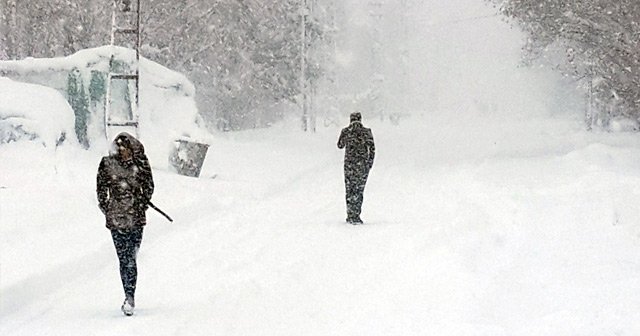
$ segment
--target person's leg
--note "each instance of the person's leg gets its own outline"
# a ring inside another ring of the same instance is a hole
[[[117,230],[111,230],[111,234],[119,261],[119,270],[122,284],[126,296],[126,292],[127,284],[129,283],[127,269],[126,271],[127,257],[127,241],[126,236],[124,233]]]
[[[354,208],[353,212],[354,216],[354,221],[357,223],[362,223],[360,217],[363,201],[363,195],[367,179],[367,175],[366,172],[363,172],[364,175],[359,175],[355,180],[354,190]]]
[[[347,211],[347,222],[352,222],[356,215],[355,211],[356,211],[356,203],[357,190],[356,185],[357,187],[357,182],[355,178],[355,174],[354,174],[352,169],[348,169],[348,167],[345,167],[345,195]]]
[[[355,197],[354,195],[355,203],[355,208],[354,212],[355,214],[354,221],[359,224],[362,223],[360,216],[362,209],[365,188],[369,173],[369,170],[364,162],[358,166],[357,173],[355,180]]]
[[[142,228],[137,228],[130,231],[124,231],[112,230],[112,236],[118,257],[119,261],[120,274],[123,287],[126,298],[133,300],[135,293],[137,278],[137,265],[136,261],[137,255],[142,239]]]
[[[133,229],[127,233],[126,245],[125,270],[127,282],[124,288],[127,299],[130,299],[130,303],[133,305],[137,283],[137,256],[141,243],[143,230],[142,227]]]
[[[355,163],[345,167],[345,181],[348,222],[357,224],[362,223],[360,217],[363,200],[363,194],[368,175],[368,170],[364,164]]]

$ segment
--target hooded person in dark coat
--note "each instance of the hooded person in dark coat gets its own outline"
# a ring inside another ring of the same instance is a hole
[[[113,147],[110,155],[102,158],[97,172],[97,194],[100,210],[105,214],[106,222],[106,227],[110,230],[119,261],[121,278],[125,295],[125,300],[122,306],[122,311],[127,315],[131,315],[135,306],[135,294],[137,278],[137,271],[136,256],[142,240],[143,228],[146,224],[146,211],[154,189],[154,183],[149,162],[144,152],[144,146],[134,137],[124,131],[118,135],[113,142]]]
[[[344,167],[344,175],[346,196],[347,216],[346,222],[353,224],[361,224],[362,221],[360,217],[363,200],[363,193],[370,169],[372,168],[375,156],[375,146],[373,136],[371,130],[362,125],[360,112],[355,112],[350,115],[350,125],[342,130],[337,145],[340,149],[345,148]]]

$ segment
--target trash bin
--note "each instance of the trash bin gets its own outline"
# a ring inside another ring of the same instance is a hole
[[[175,140],[175,147],[169,159],[170,166],[172,166],[178,174],[193,177],[199,177],[209,145],[185,140]]]

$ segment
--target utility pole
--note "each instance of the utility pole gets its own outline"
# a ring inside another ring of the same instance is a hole
[[[587,131],[591,131],[595,123],[594,108],[594,97],[593,78],[590,71],[588,78],[586,104],[586,121]]]
[[[337,14],[337,9],[336,0],[329,0],[329,11],[332,36],[331,37],[330,55],[331,63],[329,72],[330,90],[329,88],[330,102],[330,106],[328,114],[325,114],[325,127],[327,118],[332,122],[335,122],[334,119],[338,114],[338,99],[336,63],[337,53]]]
[[[307,56],[307,33],[306,28],[309,12],[307,0],[301,0],[300,17],[301,15],[301,33],[300,56],[300,89],[301,101],[302,123],[302,127],[304,131],[309,131],[310,123],[308,100],[308,89],[306,72],[307,64],[306,60]]]
[[[383,88],[384,80],[382,57],[382,38],[381,27],[382,23],[384,0],[369,0],[369,14],[372,19],[372,39],[371,60],[372,72],[370,97],[370,101],[373,114],[383,120],[384,120],[384,101],[382,92]]]
[[[18,48],[16,35],[20,31],[18,30],[17,9],[17,1],[13,0],[9,4],[10,9],[9,30],[13,34],[9,34],[8,44],[9,44],[8,48],[8,52],[11,56],[11,59],[17,59],[21,56]]]
[[[410,84],[409,75],[409,30],[410,32],[409,24],[409,0],[400,0],[401,5],[402,31],[401,59],[401,75],[400,88],[401,92],[399,96],[403,97],[398,107],[404,111],[395,111],[397,112],[406,113],[410,105],[411,107],[411,96],[409,82]]]

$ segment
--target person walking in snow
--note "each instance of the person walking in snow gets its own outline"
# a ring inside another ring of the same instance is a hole
[[[363,194],[369,173],[374,161],[375,153],[375,146],[373,136],[371,130],[362,125],[360,112],[355,112],[350,114],[350,125],[342,129],[337,145],[341,149],[345,148],[344,165],[344,176],[346,196],[347,217],[346,222],[352,224],[361,224],[363,223],[360,217],[363,200]]]
[[[149,162],[144,152],[144,145],[130,134],[123,132],[118,135],[113,142],[113,146],[109,156],[103,157],[99,165],[97,176],[97,196],[100,209],[106,217],[106,226],[110,231],[119,261],[120,275],[125,295],[125,299],[121,309],[125,315],[132,316],[135,305],[135,294],[137,279],[137,270],[136,257],[142,241],[143,229],[146,223],[146,212],[154,190],[154,183]]]

